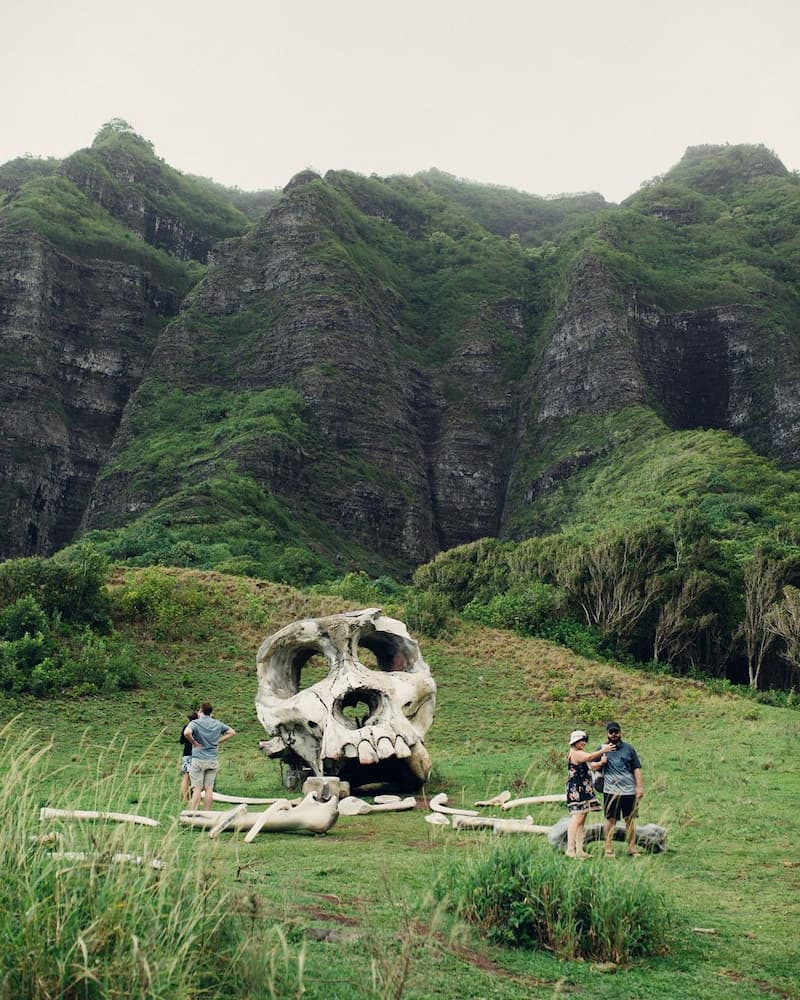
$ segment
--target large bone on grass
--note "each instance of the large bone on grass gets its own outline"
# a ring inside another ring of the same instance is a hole
[[[338,820],[337,800],[334,796],[326,802],[320,802],[311,794],[298,802],[293,803],[286,799],[279,800],[269,807],[269,815],[260,828],[265,831],[286,832],[306,832],[314,834],[325,834]],[[180,813],[179,820],[182,824],[199,828],[210,829],[218,821],[220,814],[212,811],[186,810]],[[227,828],[236,831],[249,831],[259,820],[263,820],[264,813],[244,813],[234,817]]]
[[[535,825],[529,817],[524,820],[480,816],[476,817],[456,815],[452,819],[452,826],[457,829],[490,829],[497,833],[549,834],[551,830],[550,826]]]
[[[506,810],[519,806],[535,804],[552,803],[559,803],[564,804],[566,801],[566,796],[564,792],[561,793],[542,795],[520,798],[506,801],[501,804],[502,808]]]
[[[154,827],[159,826],[159,821],[143,816],[112,812],[102,812],[90,810],[61,809],[48,807],[41,807],[40,812],[40,822],[46,819],[95,820],[124,822]]]
[[[368,803],[354,796],[349,796],[339,801],[338,806],[340,815],[363,815],[382,812],[405,811],[416,808],[416,799],[412,796],[388,802],[377,802],[373,804]]]
[[[148,859],[142,856],[125,853],[118,853],[108,856],[90,852],[70,851],[54,851],[48,853],[53,859],[82,861],[93,860],[105,861],[109,860],[113,863],[133,863],[139,865],[146,864],[154,869],[159,870],[165,867],[164,862],[158,858]]]
[[[495,806],[502,805],[511,799],[511,794],[507,789],[492,798],[475,802],[474,806]]]
[[[462,809],[449,807],[446,804],[448,797],[446,793],[440,793],[433,797],[429,802],[429,806],[432,811],[450,815],[476,817],[480,814],[475,810]]]
[[[208,835],[210,839],[215,839],[223,830],[227,829],[238,816],[247,812],[248,808],[247,803],[240,803],[233,808],[220,815],[217,821],[211,829]]]

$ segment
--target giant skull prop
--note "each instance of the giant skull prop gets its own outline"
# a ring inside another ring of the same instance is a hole
[[[259,685],[256,702],[257,717],[271,738],[260,745],[268,756],[286,761],[291,774],[308,768],[316,775],[338,776],[355,787],[377,784],[410,790],[418,789],[428,777],[432,764],[424,740],[434,716],[436,685],[417,645],[402,622],[385,616],[376,608],[293,622],[265,640],[256,654]]]

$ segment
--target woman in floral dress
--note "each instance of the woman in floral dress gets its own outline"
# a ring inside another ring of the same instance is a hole
[[[588,738],[583,730],[575,730],[570,737],[570,749],[567,757],[568,775],[566,786],[566,801],[570,816],[567,832],[567,843],[566,856],[583,859],[591,856],[584,850],[585,826],[586,818],[589,812],[601,810],[595,794],[590,771],[603,767],[606,761],[606,753],[615,750],[614,744],[608,743],[595,752],[586,752],[585,748]]]

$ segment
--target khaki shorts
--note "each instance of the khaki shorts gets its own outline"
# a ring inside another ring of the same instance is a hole
[[[189,771],[191,788],[209,788],[213,789],[218,768],[218,760],[206,760],[198,759],[193,757]]]

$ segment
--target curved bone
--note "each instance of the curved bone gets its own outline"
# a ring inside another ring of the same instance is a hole
[[[412,796],[401,799],[398,796],[397,801],[368,803],[354,796],[350,796],[339,801],[339,814],[344,815],[361,815],[382,812],[407,811],[416,807],[416,799]]]
[[[512,794],[506,790],[491,798],[486,800],[476,801],[473,805],[480,806],[497,806],[502,805],[510,800]]]
[[[40,810],[40,821],[58,818],[72,820],[98,820],[124,822],[154,827],[160,826],[159,821],[146,817],[137,815],[112,812],[102,812],[90,810],[61,809],[43,806]]]
[[[550,834],[551,826],[534,825],[530,816],[523,820],[480,816],[476,817],[457,815],[452,818],[452,824],[454,828],[485,829],[490,829],[497,833]]]
[[[519,806],[525,805],[549,803],[565,803],[565,793],[561,793],[541,795],[508,800],[501,804],[502,808],[506,810]]]
[[[260,829],[265,831],[288,832],[308,832],[314,834],[325,834],[338,820],[337,799],[333,796],[326,802],[320,802],[310,794],[294,804],[288,800],[279,800],[271,805],[267,811],[269,815],[264,821],[264,813],[244,813],[236,816],[227,828],[236,831],[248,831],[261,820]],[[194,811],[188,810],[181,812],[179,819],[182,824],[210,830],[218,821],[220,813],[211,811]]]
[[[238,816],[247,812],[248,808],[246,803],[241,803],[231,809],[220,815],[215,824],[210,831],[208,835],[210,839],[216,838],[221,832],[229,827]]]
[[[449,807],[444,804],[448,801],[448,796],[444,793],[439,793],[430,800],[429,805],[430,809],[435,812],[452,815],[476,817],[480,814],[475,810],[462,809]]]

